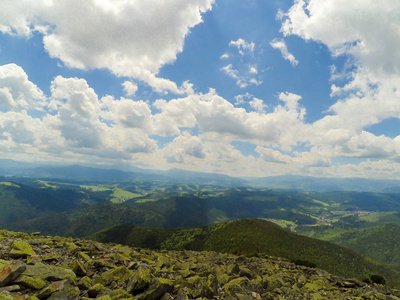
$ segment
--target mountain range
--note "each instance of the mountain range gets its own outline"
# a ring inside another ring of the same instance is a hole
[[[105,182],[114,181],[114,182],[129,181],[152,181],[174,183],[180,184],[184,183],[191,184],[209,184],[217,186],[225,186],[229,187],[246,186],[260,188],[281,189],[307,191],[367,191],[392,192],[397,193],[400,189],[400,181],[388,179],[346,178],[322,178],[292,175],[293,176],[273,176],[257,178],[238,178],[220,174],[195,172],[177,169],[163,170],[155,170],[136,168],[131,168],[132,171],[123,171],[116,169],[109,169],[76,165],[56,166],[34,163],[21,162],[5,159],[0,159],[0,175],[7,176],[29,177],[42,178],[56,178],[64,180]]]

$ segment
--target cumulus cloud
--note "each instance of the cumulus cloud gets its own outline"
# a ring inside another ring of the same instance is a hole
[[[378,3],[370,0],[348,2],[333,0],[322,1],[314,0],[306,1],[298,0],[286,13],[280,12],[279,16],[283,23],[281,29],[284,35],[296,35],[306,40],[311,40],[325,44],[334,56],[344,55],[347,59],[347,63],[344,69],[339,71],[336,66],[332,66],[332,91],[331,95],[340,99],[328,109],[326,116],[311,124],[304,126],[300,140],[321,148],[332,157],[350,157],[362,159],[371,158],[395,161],[398,156],[398,140],[381,135],[377,136],[368,131],[369,127],[389,118],[400,118],[400,96],[399,91],[400,69],[398,49],[400,45],[400,21],[397,12],[400,7],[399,3],[387,0]],[[336,169],[363,176],[361,167],[349,165],[347,169],[343,167]],[[357,11],[357,17],[353,16]]]
[[[6,65],[0,66],[0,107],[5,107],[9,109],[39,109],[43,106],[46,99],[43,93],[34,83],[30,82],[27,75],[22,68],[14,64],[10,64]]]
[[[130,81],[125,81],[123,84],[125,94],[129,97],[134,97],[138,89],[138,86],[134,83]]]
[[[0,31],[7,34],[13,34],[28,37],[35,31],[40,31],[43,35],[44,46],[51,57],[60,59],[67,67],[82,69],[105,68],[119,76],[128,76],[145,82],[158,91],[170,91],[176,93],[183,93],[175,84],[167,79],[160,78],[156,76],[161,67],[176,60],[176,55],[182,51],[185,37],[191,28],[202,22],[201,14],[211,9],[214,0],[197,0],[193,1],[175,0],[161,3],[155,0],[143,1],[138,0],[130,1],[99,1],[95,0],[85,1],[50,1],[46,0],[30,1],[25,0],[16,2],[9,0],[0,2]]]
[[[247,112],[242,108],[236,107],[228,101],[217,94],[215,90],[211,90],[205,94],[195,94],[188,97],[177,98],[167,102],[163,100],[156,101],[154,105],[160,110],[160,113],[154,115],[155,123],[155,134],[166,135],[179,134],[182,128],[194,128],[196,125],[202,133],[215,133],[221,136],[228,136],[231,140],[234,139],[264,144],[280,144],[280,146],[289,147],[298,140],[295,138],[301,130],[305,113],[304,108],[298,105],[299,96],[287,93],[282,96],[285,100],[283,105],[279,105],[273,108],[273,112],[266,114],[261,114],[257,112]],[[258,101],[254,101],[254,105],[259,105]],[[295,102],[296,106],[292,103]]]
[[[177,137],[170,143],[165,147],[163,148],[163,152],[168,162],[173,163],[182,163],[189,157],[200,159],[206,158],[206,153],[204,152],[202,140],[199,137],[190,135],[188,132],[184,132],[183,134]]]
[[[256,111],[260,113],[265,113],[265,112],[268,107],[269,106],[265,104],[263,100],[255,97],[249,93],[244,93],[246,94],[243,94],[235,96],[235,101],[236,99],[235,105],[241,105],[247,102],[249,103],[250,107],[251,107]]]
[[[397,50],[400,46],[400,33],[398,11],[400,7],[400,3],[389,0],[385,0],[378,2],[371,0],[361,1],[329,0],[325,1],[313,0],[308,1],[298,0],[283,17],[282,32],[286,35],[295,34],[305,39],[321,42],[328,46],[334,55],[349,54],[365,66],[376,72],[397,73],[400,69],[400,54]]]
[[[151,132],[152,128],[152,113],[147,103],[141,100],[139,101],[134,101],[129,99],[123,98],[117,100],[110,96],[106,96],[101,99],[102,111],[101,116],[105,119],[127,128],[139,128]]]
[[[288,51],[286,43],[282,40],[274,39],[270,44],[272,48],[276,49],[280,51],[284,59],[288,60],[294,67],[298,65],[298,61],[296,59],[293,54],[292,54]]]

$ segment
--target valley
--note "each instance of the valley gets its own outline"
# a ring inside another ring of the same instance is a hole
[[[391,286],[400,286],[400,251],[400,194],[380,190],[374,191],[308,191],[289,189],[268,189],[242,183],[236,186],[204,177],[198,182],[190,183],[178,181],[138,179],[110,180],[89,177],[85,180],[77,179],[72,176],[55,177],[3,176],[0,182],[0,205],[1,213],[0,226],[4,229],[29,233],[38,232],[47,235],[89,239],[151,249],[211,251],[254,256],[262,253],[291,260],[298,263],[317,267],[339,276],[362,279],[374,274],[381,274]]]

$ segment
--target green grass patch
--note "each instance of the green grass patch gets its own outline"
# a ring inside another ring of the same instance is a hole
[[[140,194],[134,193],[118,188],[113,188],[112,191],[113,191],[110,201],[113,203],[123,203],[130,199],[137,198],[143,196]]]
[[[0,182],[0,185],[6,186],[10,186],[20,188],[20,186],[11,182]]]

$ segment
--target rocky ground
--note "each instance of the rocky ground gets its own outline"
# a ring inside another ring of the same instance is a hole
[[[93,241],[25,234],[6,231],[0,231],[0,299],[141,299],[145,300],[158,299],[238,299],[243,300],[266,299],[380,299],[384,300],[399,299],[400,292],[395,290],[389,291],[383,286],[374,284],[370,285],[356,280],[345,280],[316,269],[296,265],[286,260],[266,256],[248,257],[210,252],[175,251],[157,251],[133,248],[117,245],[101,244]]]

